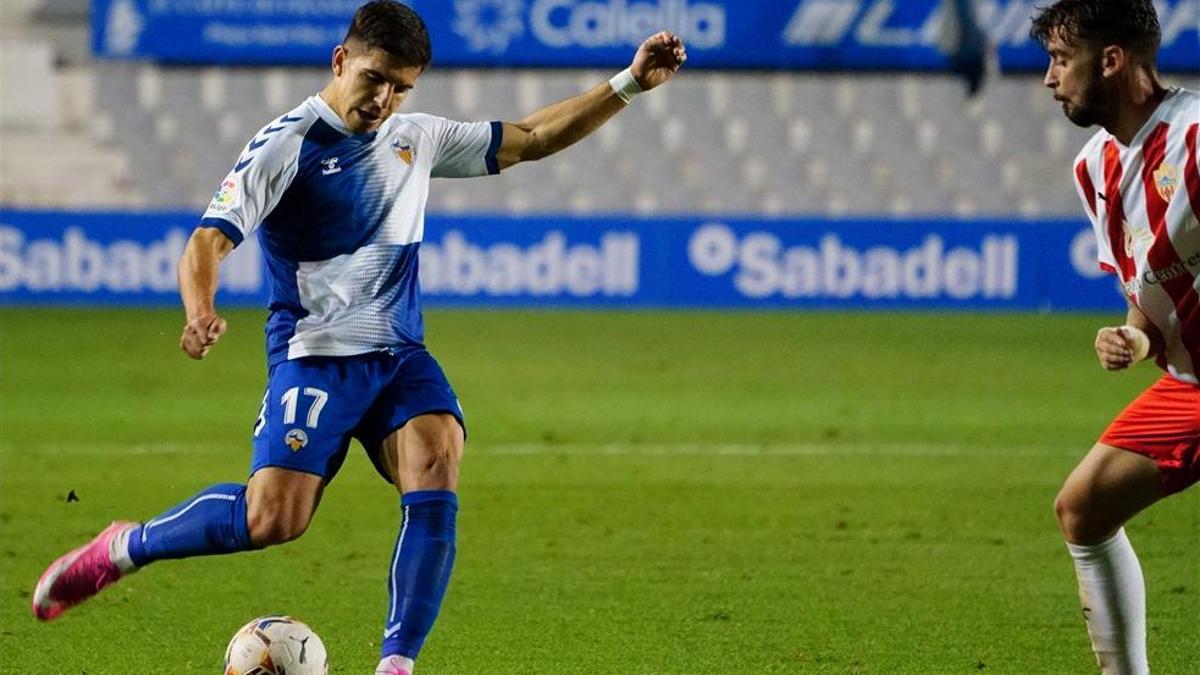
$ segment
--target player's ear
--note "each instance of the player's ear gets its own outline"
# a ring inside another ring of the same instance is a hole
[[[347,49],[344,45],[340,44],[333,49],[331,64],[332,70],[335,76],[340,77],[343,73],[346,67],[346,61],[348,57]]]
[[[1101,73],[1103,77],[1110,77],[1122,71],[1126,65],[1128,56],[1122,47],[1115,45],[1110,45],[1103,48],[1100,53],[1101,65]]]

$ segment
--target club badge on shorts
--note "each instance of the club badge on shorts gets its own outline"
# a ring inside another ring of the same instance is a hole
[[[305,447],[308,443],[308,438],[306,433],[300,429],[291,429],[286,433],[284,441],[293,452],[297,452]]]

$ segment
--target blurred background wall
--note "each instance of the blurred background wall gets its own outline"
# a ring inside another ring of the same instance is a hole
[[[680,77],[660,90],[642,97],[593,137],[547,161],[515,167],[495,179],[434,182],[429,209],[434,218],[491,212],[509,218],[685,218],[702,224],[715,218],[742,218],[736,236],[754,231],[756,220],[783,238],[799,237],[819,253],[821,235],[839,232],[838,219],[897,224],[945,220],[1015,224],[1066,220],[1074,232],[1086,225],[1071,179],[1072,158],[1092,132],[1070,125],[1041,83],[1041,52],[1025,35],[1033,3],[987,1],[974,5],[994,49],[990,77],[974,98],[936,47],[946,39],[940,3],[836,0],[742,3],[689,0],[457,0],[416,2],[433,32],[435,62],[405,106],[459,120],[512,119],[604,81],[632,55],[629,35],[663,23],[689,37],[691,60]],[[321,88],[330,74],[324,61],[358,1],[6,0],[1,4],[0,204],[10,224],[32,211],[198,214],[256,130]],[[1168,84],[1198,86],[1197,0],[1161,2]],[[36,301],[10,264],[1,302]],[[10,235],[8,258],[29,266],[30,229],[18,246]],[[290,26],[292,34],[254,36],[254,28]],[[895,244],[899,255],[926,240],[920,234]],[[111,218],[95,237],[128,221]],[[45,236],[63,238],[64,226]]]

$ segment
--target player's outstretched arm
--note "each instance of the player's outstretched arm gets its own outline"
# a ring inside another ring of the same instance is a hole
[[[227,329],[226,321],[218,315],[215,309],[215,293],[217,288],[219,263],[234,248],[234,244],[226,235],[216,228],[202,227],[195,230],[189,240],[179,263],[178,276],[181,296],[186,314],[186,322],[179,345],[190,358],[202,359]]]
[[[587,92],[543,108],[514,123],[504,123],[502,141],[497,156],[500,167],[505,168],[523,161],[533,161],[553,154],[579,141],[594,131],[627,105],[630,96],[657,87],[671,78],[687,60],[686,49],[681,39],[672,33],[663,31],[649,37],[639,47],[629,68],[608,82],[601,83]]]

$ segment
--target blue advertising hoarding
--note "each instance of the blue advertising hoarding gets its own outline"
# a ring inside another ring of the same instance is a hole
[[[628,63],[634,46],[656,30],[669,29],[681,34],[688,43],[690,67],[837,70],[945,70],[947,61],[937,48],[943,32],[940,0],[408,0],[428,24],[438,66],[622,67]],[[342,39],[351,16],[362,0],[92,0],[93,50],[100,57],[150,59],[168,62],[244,64],[328,64],[332,47]],[[1027,34],[1038,0],[982,0],[976,3],[978,19],[997,49],[1000,66],[1004,71],[1037,71],[1045,68],[1046,55]],[[1200,0],[1157,0],[1164,41],[1158,61],[1163,71],[1200,72]]]
[[[420,283],[426,305],[552,307],[975,310],[1122,310],[1124,304],[1111,277],[1099,271],[1091,228],[1082,221],[827,219],[567,217],[456,216],[430,215],[420,250]],[[0,211],[0,306],[59,305],[174,305],[178,302],[175,266],[197,217],[191,213],[91,213]],[[218,301],[224,305],[266,306],[265,269],[252,236],[223,263]]]

